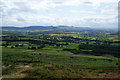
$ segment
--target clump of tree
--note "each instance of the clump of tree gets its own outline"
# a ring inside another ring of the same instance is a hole
[[[118,48],[120,47],[118,46],[111,45],[104,43],[106,44],[98,44],[100,45],[92,44],[81,44],[78,46],[79,50],[83,50],[81,49],[86,50],[92,50],[92,52],[94,55],[98,55],[99,57],[99,55],[108,54],[112,55],[116,57],[120,57],[119,51],[120,51]]]
[[[5,48],[9,46],[10,44],[7,40],[6,43],[2,43],[2,46],[6,47]]]
[[[43,44],[39,46],[38,45],[37,49],[41,49],[45,47],[45,44]]]
[[[11,46],[11,48],[14,48],[14,46]]]
[[[29,46],[28,45],[28,49],[41,49],[45,47],[45,45],[43,44],[39,46],[31,46],[33,47]]]

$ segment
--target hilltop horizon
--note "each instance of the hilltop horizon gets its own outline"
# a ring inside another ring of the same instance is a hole
[[[47,26],[43,25],[44,26],[40,25],[35,25],[33,26],[0,26],[1,27],[13,27],[20,28],[33,27],[72,27],[85,28],[98,29],[111,29],[118,30],[118,27],[113,27],[115,28],[111,27],[113,28],[106,27],[102,28],[102,27],[97,28],[95,27],[83,26],[74,26],[62,25],[45,25]]]
[[[1,29],[6,30],[55,30],[60,31],[58,30],[62,31],[60,30],[65,31],[67,30],[68,31],[80,31],[85,30],[83,31],[96,30],[105,30],[106,31],[107,30],[118,31],[118,28],[102,28],[88,27],[83,27],[71,26],[61,25],[55,26],[49,25],[51,26],[23,26],[25,27],[21,26],[23,27],[11,26],[1,26],[0,25]]]

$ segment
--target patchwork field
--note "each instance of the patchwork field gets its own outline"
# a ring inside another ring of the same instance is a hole
[[[90,79],[97,78],[95,79],[100,78],[107,79],[105,78],[114,79],[119,79],[120,73],[119,65],[120,65],[119,60],[120,56],[119,51],[119,43],[120,43],[117,37],[117,33],[111,32],[64,32],[58,33],[54,32],[34,31],[3,31],[2,42],[0,42],[0,43],[2,50],[2,71],[3,79],[9,78],[13,79],[18,78],[25,78],[46,79],[65,78],[92,78]]]

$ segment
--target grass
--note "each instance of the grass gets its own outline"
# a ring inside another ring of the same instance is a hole
[[[46,78],[78,78],[85,77],[85,75],[86,75],[90,77],[97,77],[98,74],[103,73],[113,73],[118,74],[118,70],[119,70],[116,64],[117,62],[118,64],[118,59],[113,57],[97,56],[90,55],[86,55],[80,54],[82,55],[76,55],[72,53],[67,51],[55,50],[43,50],[45,49],[39,50],[30,50],[21,48],[12,48],[14,49],[8,48],[3,48],[3,55],[2,53],[3,59],[3,76],[4,78],[8,77],[17,78],[15,77],[26,78]],[[109,60],[109,59],[113,61],[111,63]],[[88,73],[90,74],[92,75],[88,75]]]
[[[37,50],[28,49],[27,50],[28,46],[19,47],[11,48],[12,45],[19,44],[28,44],[29,42],[19,41],[9,42],[11,45],[10,44],[7,48],[3,47],[2,50],[2,56],[3,66],[2,64],[3,70],[3,78],[42,78],[40,79],[49,78],[101,78],[105,77],[112,78],[116,78],[117,75],[120,75],[119,64],[118,58],[114,57],[111,55],[96,56],[92,55],[92,50],[81,50],[78,55],[68,51],[63,51],[63,49],[78,49],[78,46],[83,43],[87,44],[86,43],[86,41],[74,41],[73,39],[74,43],[72,43],[68,42],[69,44],[70,45],[56,47],[58,46],[52,46],[45,44],[45,47],[41,49]],[[52,40],[54,41],[58,44],[64,44],[68,41],[64,42],[61,41],[66,39],[60,38],[63,36],[72,36],[70,37],[85,39],[94,40],[98,39],[103,41],[109,39],[109,41],[116,41],[118,40],[118,36],[116,35],[110,35],[110,33],[101,33],[97,32],[93,33],[85,32],[68,32],[58,34],[50,33],[46,33],[45,36],[42,34],[41,35],[41,31],[21,31],[15,32],[17,31],[13,31],[11,32],[7,31],[3,34],[5,34],[13,36],[21,35],[25,35],[27,37],[21,37],[22,41],[24,39],[30,39],[44,41],[48,41]],[[89,41],[89,44],[94,44],[97,42],[93,41]],[[2,41],[4,42],[0,42],[0,44],[6,44],[6,41]],[[113,43],[110,45],[118,45],[117,43]],[[57,39],[58,40],[60,40],[57,43],[55,40]],[[6,40],[9,39],[13,39],[11,38],[5,38]]]
[[[71,43],[68,45],[59,47],[55,46],[51,46],[47,45],[46,46],[45,48],[42,49],[54,50],[62,50],[66,48],[67,49],[78,49],[78,45],[80,45],[75,43]]]
[[[3,60],[5,59],[9,60],[8,59],[12,60],[17,59],[17,60],[21,59],[19,60],[23,59],[27,60],[31,59],[36,60],[40,58],[44,60],[44,62],[51,61],[55,62],[56,60],[58,64],[60,61],[62,64],[63,60],[62,61],[63,58],[66,63],[73,62],[74,64],[77,63],[75,64],[80,64],[82,63],[88,65],[86,64],[91,65],[92,65],[94,64],[95,66],[95,64],[100,65],[112,65],[112,66],[117,62],[117,58],[111,57],[100,56],[86,55],[80,54],[82,55],[76,55],[72,53],[67,51],[47,50],[35,50],[19,49],[3,48]],[[109,62],[108,59],[111,59],[112,61],[113,62]],[[98,59],[95,61],[91,59],[93,59]],[[72,55],[73,59],[70,58]],[[89,64],[89,60],[91,63],[91,64]],[[9,56],[9,58],[5,57],[8,56]],[[61,60],[59,60],[60,58]],[[93,61],[93,64],[92,63]]]

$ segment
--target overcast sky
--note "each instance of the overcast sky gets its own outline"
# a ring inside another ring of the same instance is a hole
[[[54,25],[52,26],[61,25],[73,26],[82,27],[87,27],[106,28],[113,28],[117,27],[117,23],[118,15],[117,10],[118,12],[118,1],[120,0],[0,0],[0,12],[2,12],[2,16],[0,18],[2,18],[2,26],[16,26],[20,27],[25,26],[49,26]]]

